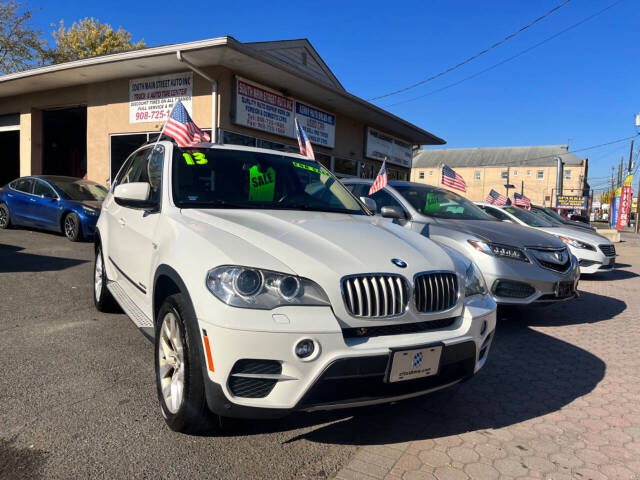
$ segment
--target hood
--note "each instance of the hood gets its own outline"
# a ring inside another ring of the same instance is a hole
[[[595,232],[585,229],[572,227],[567,225],[549,228],[544,228],[545,231],[553,235],[560,235],[571,238],[594,245],[609,244],[611,243],[607,238],[600,235]]]
[[[527,247],[540,247],[561,248],[566,245],[560,240],[542,231],[514,224],[498,221],[437,219],[437,223],[443,227],[467,234],[471,237],[475,237],[486,242],[498,243],[522,248]]]
[[[97,210],[101,210],[101,207],[103,202],[98,200],[84,200],[82,201],[74,201],[76,204],[89,207]]]
[[[246,210],[206,210],[184,209],[182,215],[209,228],[198,228],[212,243],[216,243],[217,232],[221,231],[239,238],[268,255],[276,259],[298,275],[318,281],[323,278],[333,284],[335,277],[360,273],[396,273],[404,275],[410,281],[415,273],[427,270],[454,270],[455,266],[450,257],[434,242],[414,232],[376,217],[306,211]],[[242,252],[230,245],[225,251],[232,263],[242,264]],[[395,257],[407,262],[407,267],[403,269],[397,267],[391,261]],[[251,265],[260,268],[265,266]]]

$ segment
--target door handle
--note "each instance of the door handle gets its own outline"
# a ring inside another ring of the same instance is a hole
[[[119,218],[118,222],[122,228],[123,227],[126,225],[126,222],[124,218]]]

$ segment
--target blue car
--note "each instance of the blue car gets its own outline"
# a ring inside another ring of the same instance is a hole
[[[41,175],[18,178],[0,189],[0,229],[5,229],[12,225],[19,225],[62,232],[70,241],[76,241],[93,236],[103,200],[107,193],[107,189],[98,183],[73,177]]]

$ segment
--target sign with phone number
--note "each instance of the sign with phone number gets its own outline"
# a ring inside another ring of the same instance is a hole
[[[193,76],[192,72],[178,73],[130,80],[129,89],[129,123],[136,123],[165,121],[176,101],[180,100],[192,116],[192,104]]]

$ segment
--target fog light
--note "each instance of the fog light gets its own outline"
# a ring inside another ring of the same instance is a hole
[[[483,336],[484,336],[487,330],[488,324],[486,320],[484,320],[480,331],[480,335]]]
[[[300,358],[306,358],[313,354],[315,348],[314,341],[307,339],[304,340],[302,340],[296,345],[295,350],[296,355]]]

